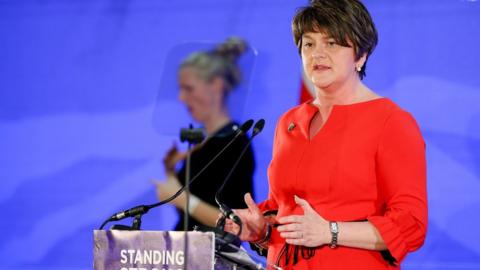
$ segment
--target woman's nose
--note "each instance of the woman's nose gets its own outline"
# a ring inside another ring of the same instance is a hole
[[[325,51],[325,50],[324,46],[316,46],[313,51],[312,53],[312,57],[315,58],[324,58],[326,56]]]

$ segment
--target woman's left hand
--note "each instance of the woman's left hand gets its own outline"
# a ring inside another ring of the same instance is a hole
[[[277,228],[281,236],[285,239],[288,244],[299,245],[310,247],[315,247],[330,243],[331,236],[329,226],[329,222],[317,213],[310,205],[307,201],[295,195],[295,202],[303,209],[304,213],[303,215],[298,215],[284,216],[278,220],[281,225]]]

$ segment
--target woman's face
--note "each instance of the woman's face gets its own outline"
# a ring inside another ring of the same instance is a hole
[[[190,67],[184,67],[179,72],[179,86],[180,90],[179,94],[179,98],[186,106],[189,112],[195,120],[204,123],[216,110],[221,103],[218,96],[220,91],[215,87],[215,83],[206,81],[202,79],[194,68]]]
[[[327,35],[320,32],[310,32],[303,34],[301,52],[303,67],[307,76],[308,76],[316,87],[324,90],[337,88],[335,86],[339,87],[346,81],[353,78],[353,76],[357,76],[355,56],[353,47],[345,47],[337,44],[335,40]]]

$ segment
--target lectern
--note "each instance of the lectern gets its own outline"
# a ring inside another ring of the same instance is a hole
[[[194,231],[190,232],[168,231],[150,231],[94,230],[94,270],[204,270],[265,269],[262,265],[253,261],[246,252],[241,252],[237,249],[226,249],[222,251],[215,247],[216,240],[214,232],[202,232]]]

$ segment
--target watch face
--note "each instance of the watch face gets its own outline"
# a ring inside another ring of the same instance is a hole
[[[330,228],[332,233],[338,233],[338,224],[335,222],[331,222],[330,224]]]

